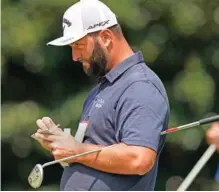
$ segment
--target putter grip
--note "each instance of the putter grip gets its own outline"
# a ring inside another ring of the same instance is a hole
[[[217,115],[215,116],[203,119],[199,121],[200,125],[201,125],[213,122],[218,121],[219,121],[219,115]]]

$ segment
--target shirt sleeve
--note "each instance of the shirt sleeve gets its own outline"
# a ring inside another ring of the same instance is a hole
[[[146,147],[151,148],[156,151],[158,150],[160,135],[161,131],[166,129],[168,125],[166,124],[167,113],[169,112],[169,108],[167,100],[153,84],[149,82],[144,82],[136,82],[129,86],[123,94],[120,99],[117,105],[116,110],[116,122],[117,136],[121,142],[123,142],[129,145],[143,146]]]

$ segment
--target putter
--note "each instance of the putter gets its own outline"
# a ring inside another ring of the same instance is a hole
[[[43,179],[43,169],[44,167],[52,165],[58,163],[68,160],[94,153],[100,152],[102,150],[110,146],[108,146],[95,150],[90,151],[72,156],[71,156],[57,160],[52,161],[44,164],[43,165],[39,164],[36,165],[33,169],[28,177],[28,181],[31,187],[35,188],[35,189],[40,187],[42,183]],[[203,119],[202,119],[198,121],[180,126],[172,128],[168,128],[167,130],[161,132],[161,135],[163,135],[178,131],[190,128],[197,126],[202,125],[213,122],[218,121],[219,121],[219,115],[218,115],[207,118]]]
[[[102,148],[90,151],[75,155],[67,157],[61,159],[48,162],[42,165],[41,164],[37,164],[33,169],[29,175],[28,177],[28,181],[31,187],[37,189],[35,188],[39,188],[41,186],[43,179],[43,168],[44,168],[51,165],[62,162],[68,160],[83,156],[88,155],[90,154],[99,152],[106,148],[111,147],[109,146],[105,147],[102,147]]]
[[[177,190],[178,191],[183,191],[187,190],[187,189],[194,180],[195,178],[207,162],[212,156],[215,152],[216,150],[216,146],[212,144],[208,148],[202,156],[198,161],[196,164],[185,179],[180,185]]]

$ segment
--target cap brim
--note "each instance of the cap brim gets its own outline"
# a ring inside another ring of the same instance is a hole
[[[76,41],[77,41],[85,36],[87,34],[84,34],[78,37],[63,37],[65,36],[56,39],[52,41],[47,43],[47,45],[60,46],[65,46],[75,42]]]

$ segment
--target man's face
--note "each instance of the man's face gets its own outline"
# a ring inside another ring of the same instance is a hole
[[[100,77],[105,75],[105,71],[107,63],[107,58],[105,53],[98,40],[96,36],[87,36],[82,39],[70,45],[72,48],[72,57],[74,61],[78,61],[82,63],[84,71],[88,76]]]

